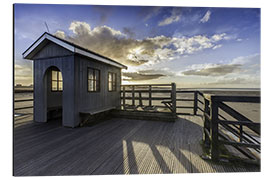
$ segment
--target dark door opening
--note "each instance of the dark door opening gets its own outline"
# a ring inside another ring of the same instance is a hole
[[[45,81],[47,86],[46,91],[47,111],[47,122],[52,122],[62,125],[62,114],[63,108],[62,104],[63,84],[63,80],[61,71],[56,67],[50,67],[47,71],[45,77],[46,75],[46,77]]]

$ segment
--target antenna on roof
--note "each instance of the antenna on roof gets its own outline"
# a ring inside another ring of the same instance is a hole
[[[50,33],[48,26],[46,22],[44,22],[48,32]]]

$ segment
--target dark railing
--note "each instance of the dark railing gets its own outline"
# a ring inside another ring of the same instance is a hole
[[[172,113],[176,114],[176,87],[175,83],[170,83],[172,84],[151,84],[129,85],[122,85],[121,88],[121,98],[122,102],[121,104],[123,109],[128,110],[137,110],[140,108],[146,111],[157,111],[158,108],[165,108],[169,109]],[[147,96],[142,97],[142,94],[147,94]],[[131,103],[126,102],[131,100]],[[147,104],[144,103],[147,101]],[[138,103],[135,102],[137,101]]]
[[[210,149],[210,153],[211,159],[215,160],[219,160],[221,155],[220,150],[220,145],[229,145],[235,148],[244,155],[250,160],[254,161],[258,161],[258,158],[247,149],[251,148],[260,154],[260,143],[254,136],[260,137],[260,124],[252,121],[237,111],[224,103],[227,102],[253,103],[260,103],[260,97],[250,96],[225,96],[209,95],[205,95],[204,112],[204,117],[203,115],[204,123],[204,140],[205,146]],[[223,116],[226,114],[234,120],[227,120],[229,119]],[[223,115],[220,112],[221,109],[224,112]]]
[[[157,108],[167,108],[172,112],[178,115],[198,115],[199,109],[202,113],[204,104],[203,99],[203,95],[201,92],[194,90],[176,90],[176,86],[174,82],[170,84],[150,84],[128,85],[121,85],[121,92],[122,108],[126,110],[128,109],[137,110],[139,107],[143,107],[145,110],[149,110]],[[185,98],[178,98],[183,94],[188,94],[193,97]],[[188,113],[182,111],[183,109],[193,111]],[[158,102],[159,105],[153,105],[153,101]],[[185,102],[189,105],[183,105],[179,102]],[[144,100],[144,102],[148,101],[147,105],[142,103]],[[142,94],[147,94],[147,96],[142,97]],[[126,101],[131,101],[129,103]]]
[[[143,107],[147,110],[153,110],[153,107],[160,108],[167,108],[172,112],[178,115],[194,115],[201,116],[204,121],[204,145],[210,149],[210,155],[211,159],[216,160],[220,159],[220,145],[227,145],[235,147],[237,150],[250,159],[255,160],[254,156],[244,149],[247,148],[251,148],[260,154],[260,142],[253,135],[260,137],[260,124],[252,121],[237,111],[226,104],[226,102],[256,103],[260,103],[260,97],[248,96],[229,96],[207,95],[199,91],[195,90],[176,89],[175,83],[170,84],[155,84],[133,85],[123,85],[121,93],[122,105],[122,109],[130,109],[137,110],[138,107]],[[154,105],[152,101],[157,101],[164,105]],[[142,101],[148,101],[147,105],[143,105]],[[225,114],[233,119],[230,119],[223,116]],[[232,137],[228,137],[228,132],[234,136]],[[190,110],[189,114],[182,110]],[[147,94],[147,96],[142,97],[142,93]],[[126,100],[131,100],[131,103],[127,103]],[[159,97],[154,95],[159,92]],[[184,94],[190,94],[186,96],[180,96]],[[169,96],[165,96],[165,94],[169,94]],[[223,110],[223,114],[219,112]],[[137,100],[139,103],[135,104]],[[181,102],[185,102],[182,105]],[[253,134],[249,133],[252,131]]]

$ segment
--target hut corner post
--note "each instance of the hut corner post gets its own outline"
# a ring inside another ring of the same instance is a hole
[[[215,161],[217,161],[219,158],[219,152],[218,135],[218,105],[219,103],[212,97],[211,96],[210,107],[210,127],[211,145],[210,143],[211,151],[211,159]]]
[[[171,83],[171,93],[172,107],[172,111],[173,109],[172,113],[176,116],[176,84],[175,83]]]
[[[195,91],[194,94],[194,109],[192,110],[194,110],[193,114],[196,115],[197,115],[198,103],[198,91]]]
[[[126,105],[126,101],[125,96],[126,95],[125,92],[125,86],[121,86],[123,87],[123,93],[122,91],[123,95],[123,109],[125,110]]]

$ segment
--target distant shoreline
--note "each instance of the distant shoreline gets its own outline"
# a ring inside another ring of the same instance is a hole
[[[187,90],[193,91],[197,90],[203,93],[216,94],[224,94],[233,95],[231,94],[238,95],[236,94],[245,95],[260,95],[261,89],[259,88],[177,88],[177,90],[189,91]],[[18,88],[15,87],[14,89],[14,93],[33,93],[33,88],[22,87]]]

